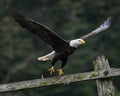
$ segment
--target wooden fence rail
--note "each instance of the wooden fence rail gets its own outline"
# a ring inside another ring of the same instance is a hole
[[[95,60],[93,64],[94,66],[95,71],[90,72],[80,73],[68,75],[59,76],[47,78],[38,79],[25,81],[18,82],[5,84],[0,84],[0,93],[14,91],[25,89],[40,87],[44,87],[56,85],[65,84],[69,84],[75,82],[79,82],[92,80],[96,80],[97,84],[98,92],[98,96],[114,96],[114,89],[111,78],[120,76],[120,68],[110,68],[108,61],[104,56],[98,56],[96,60]]]

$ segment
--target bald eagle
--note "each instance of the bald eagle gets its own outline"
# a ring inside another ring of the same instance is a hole
[[[10,17],[16,22],[24,28],[26,28],[30,32],[35,35],[36,35],[42,40],[50,46],[50,49],[51,47],[53,51],[50,53],[44,56],[40,57],[38,57],[38,60],[43,61],[51,60],[52,67],[48,70],[50,73],[51,75],[54,71],[55,72],[54,66],[55,64],[58,60],[62,61],[61,68],[57,70],[59,75],[62,75],[63,73],[63,68],[67,62],[68,56],[72,54],[76,50],[79,45],[85,44],[85,39],[86,39],[95,35],[96,34],[97,34],[109,28],[111,24],[111,17],[110,17],[105,21],[96,29],[88,34],[77,39],[71,40],[65,40],[59,36],[54,32],[46,26],[31,19],[27,17],[22,15],[23,14],[18,13],[14,10],[11,10],[10,8],[9,13]]]

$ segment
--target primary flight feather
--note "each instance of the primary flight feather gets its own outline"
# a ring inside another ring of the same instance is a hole
[[[9,14],[12,19],[20,25],[30,31],[31,33],[36,35],[37,36],[51,47],[53,51],[50,53],[44,56],[38,58],[38,60],[42,61],[51,60],[52,67],[47,71],[51,71],[50,72],[51,75],[54,71],[55,72],[54,66],[57,61],[57,60],[61,60],[62,61],[61,68],[57,70],[60,76],[61,75],[63,74],[63,70],[62,70],[65,65],[67,62],[68,56],[72,54],[76,50],[79,45],[85,44],[85,39],[86,39],[95,35],[109,28],[111,23],[111,18],[108,18],[104,23],[99,26],[101,27],[99,27],[90,33],[77,39],[71,40],[70,41],[66,40],[65,40],[59,36],[54,32],[46,26],[31,19],[27,17],[22,15],[23,14],[18,13],[14,10],[9,10]]]

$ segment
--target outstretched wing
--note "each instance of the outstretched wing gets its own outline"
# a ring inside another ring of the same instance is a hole
[[[108,29],[110,27],[111,23],[111,17],[110,17],[105,21],[104,20],[103,24],[101,24],[98,28],[86,35],[81,37],[81,39],[86,39],[95,35],[103,31]]]
[[[53,48],[53,50],[58,51],[63,49],[66,44],[68,44],[68,42],[62,38],[60,37],[56,34],[50,29],[46,26],[35,21],[33,21],[33,20],[22,15],[13,10],[9,10],[9,14],[12,19],[17,22],[23,27],[27,29],[33,34],[37,35],[40,39],[47,43],[47,44]]]

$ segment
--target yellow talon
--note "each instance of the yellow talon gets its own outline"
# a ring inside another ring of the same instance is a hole
[[[50,71],[51,76],[55,71],[54,67],[53,66],[47,71]]]
[[[57,70],[59,75],[63,75],[64,74],[62,69],[61,68]]]

